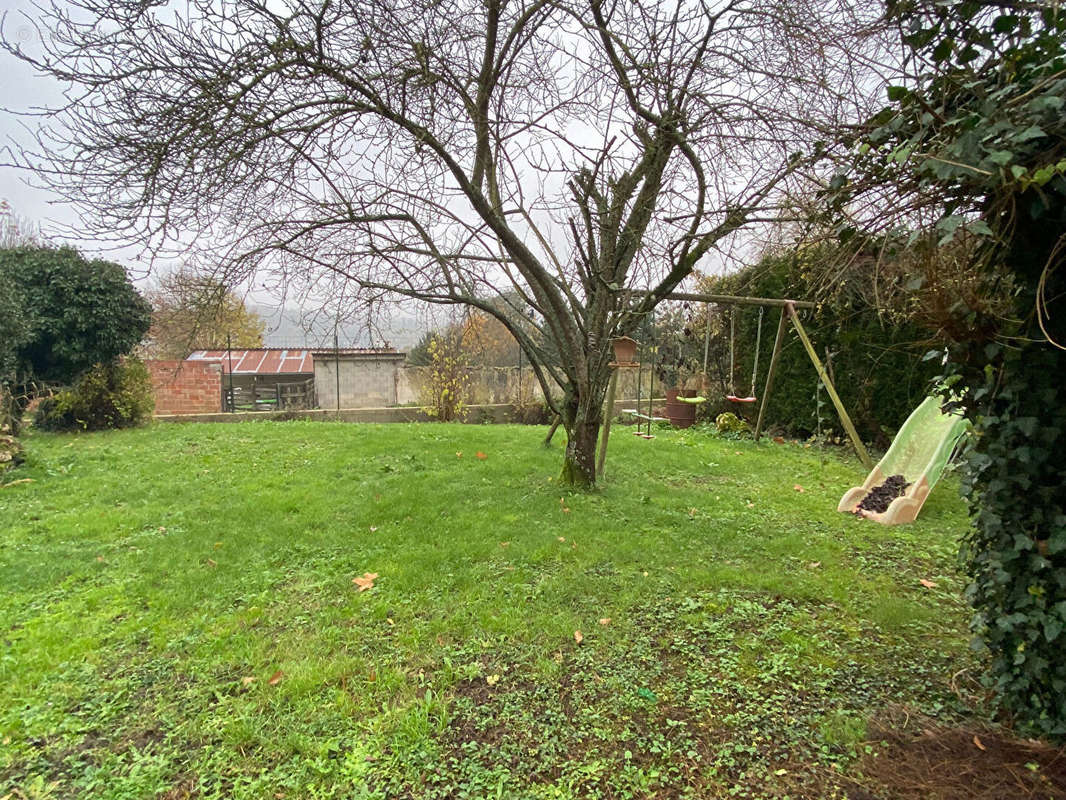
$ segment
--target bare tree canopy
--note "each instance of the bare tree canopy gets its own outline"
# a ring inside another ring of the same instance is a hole
[[[224,346],[262,348],[265,324],[258,314],[248,309],[243,299],[214,278],[184,267],[161,277],[156,288],[147,292],[146,296],[152,307],[152,321],[144,348],[146,357],[162,359],[183,359],[194,349],[214,349]]]
[[[659,301],[741,228],[776,218],[786,186],[823,154],[839,119],[856,117],[865,70],[853,37],[853,11],[830,0],[726,0],[717,3],[586,0],[198,0],[177,6],[120,0],[78,0],[49,9],[43,57],[20,56],[71,86],[69,103],[22,161],[81,207],[102,233],[145,244],[157,252],[178,244],[207,252],[233,282],[255,275],[270,286],[342,286],[367,298],[398,296],[477,307],[501,320],[524,348],[548,395],[557,384],[564,392],[556,404],[569,436],[565,475],[575,483],[590,484],[613,336],[629,334]],[[532,309],[535,326],[514,323]]]

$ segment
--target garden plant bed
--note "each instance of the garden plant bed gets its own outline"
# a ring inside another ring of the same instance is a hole
[[[612,440],[607,485],[591,494],[568,494],[556,485],[561,441],[545,450],[539,427],[267,422],[256,425],[163,425],[115,434],[27,436],[27,463],[6,477],[31,479],[0,492],[0,625],[0,796],[121,798],[500,797],[857,798],[891,785],[868,760],[877,752],[911,753],[899,708],[941,730],[978,730],[987,748],[1032,746],[993,727],[952,676],[978,667],[970,650],[954,550],[967,516],[951,490],[932,495],[917,525],[886,530],[835,512],[835,498],[861,471],[860,465],[789,444],[720,438],[701,428]],[[1036,752],[1026,773],[1052,798],[1062,785],[1052,750]],[[963,774],[973,754],[951,751],[938,762],[946,775]]]

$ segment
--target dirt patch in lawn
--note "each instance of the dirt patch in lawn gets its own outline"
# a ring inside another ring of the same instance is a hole
[[[906,717],[901,710],[870,722],[869,740],[880,743],[873,754],[867,756],[847,772],[854,777],[847,782],[848,800],[998,800],[1013,799],[1066,800],[1066,750],[1035,741],[1020,739],[1001,731],[973,728],[945,728],[919,717]]]

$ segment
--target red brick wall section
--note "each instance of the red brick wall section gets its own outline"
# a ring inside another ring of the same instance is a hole
[[[151,376],[155,398],[155,415],[174,415],[204,413],[217,413],[221,411],[222,367],[221,362],[153,361],[146,362]]]

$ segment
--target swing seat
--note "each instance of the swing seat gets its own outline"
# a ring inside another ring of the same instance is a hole
[[[726,398],[728,401],[740,403],[755,403],[757,400],[756,396],[740,397],[733,395],[727,395]]]

